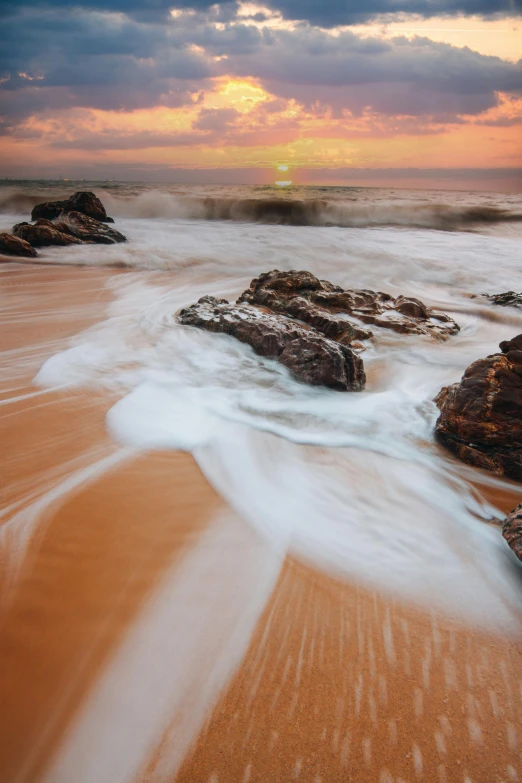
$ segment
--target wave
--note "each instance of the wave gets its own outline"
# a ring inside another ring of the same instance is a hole
[[[403,227],[445,230],[468,230],[479,225],[522,222],[522,212],[485,205],[461,206],[442,203],[393,203],[387,200],[358,202],[312,198],[306,199],[265,197],[261,198],[214,196],[198,197],[152,189],[139,191],[135,188],[116,188],[99,193],[110,215],[122,218],[153,218],[235,222],[298,226],[345,227]],[[29,213],[37,203],[67,197],[70,193],[54,188],[43,193],[12,189],[0,194],[0,213],[21,215]]]
[[[446,230],[467,229],[475,224],[522,221],[522,215],[494,207],[458,207],[442,204],[355,204],[316,199],[310,200],[264,199],[240,199],[204,198],[186,206],[194,211],[187,216],[208,220],[223,220],[299,226],[327,226],[350,227],[395,226],[430,228]]]
[[[52,200],[48,196],[36,193],[31,193],[25,190],[19,191],[14,191],[9,189],[7,192],[0,192],[0,213],[20,215],[26,213],[30,213],[34,206],[45,201]]]
[[[463,206],[435,203],[420,204],[412,203],[395,204],[387,202],[361,203],[323,199],[257,198],[211,196],[197,197],[174,195],[159,191],[147,191],[131,197],[106,193],[104,196],[108,211],[115,216],[138,218],[169,218],[300,226],[337,227],[404,227],[427,228],[442,230],[467,230],[475,225],[516,222],[522,222],[522,214],[505,209],[483,205]]]

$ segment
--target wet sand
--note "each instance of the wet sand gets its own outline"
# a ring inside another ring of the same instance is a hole
[[[14,783],[116,783],[120,781],[176,781],[180,783],[329,783],[333,781],[396,783],[423,780],[438,783],[492,783],[522,780],[522,647],[520,641],[463,628],[450,618],[404,606],[390,598],[332,578],[290,558],[284,562],[219,497],[188,454],[179,453],[138,454],[112,444],[104,429],[104,416],[112,400],[109,395],[72,390],[43,391],[30,384],[43,361],[66,346],[68,339],[102,317],[112,295],[104,286],[115,270],[4,265],[0,276],[2,328],[0,334],[1,529],[0,690],[0,779]],[[514,503],[510,493],[495,499],[507,511]]]

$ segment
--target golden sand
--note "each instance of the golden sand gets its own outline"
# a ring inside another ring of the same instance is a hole
[[[464,628],[449,618],[405,606],[393,599],[325,576],[292,558],[287,560],[253,630],[236,638],[228,629],[239,625],[225,607],[209,619],[203,612],[206,597],[223,590],[231,566],[223,555],[223,573],[217,581],[202,569],[192,627],[172,629],[174,634],[205,640],[199,661],[197,645],[180,683],[172,685],[168,661],[147,661],[152,676],[156,663],[168,694],[186,686],[188,695],[170,714],[166,705],[157,722],[158,729],[130,776],[118,778],[109,770],[96,778],[83,767],[77,739],[83,728],[99,722],[122,694],[112,691],[119,666],[130,660],[128,648],[134,629],[150,615],[168,574],[186,575],[185,564],[203,546],[219,515],[232,513],[204,478],[191,457],[181,453],[132,454],[111,443],[103,427],[110,396],[70,390],[43,392],[30,384],[42,361],[66,345],[67,339],[101,318],[111,295],[103,285],[115,271],[11,265],[0,276],[3,321],[0,335],[3,373],[0,387],[1,507],[2,604],[0,614],[0,780],[7,783],[151,781],[170,780],[182,783],[332,783],[343,780],[358,783],[496,783],[522,780],[522,647],[518,641]],[[121,735],[131,725],[134,733],[121,741],[129,754],[153,724],[146,719],[153,679],[131,705],[131,714],[109,724],[114,734],[114,764]],[[262,546],[240,520],[226,534],[255,566]],[[239,647],[238,660],[228,650],[219,671],[212,671],[214,652],[229,644]],[[133,672],[142,671],[136,663],[129,665],[128,684],[137,685]],[[507,511],[515,498],[508,496],[494,500]],[[183,595],[183,583],[172,589],[173,601]],[[238,590],[238,604],[250,600]]]

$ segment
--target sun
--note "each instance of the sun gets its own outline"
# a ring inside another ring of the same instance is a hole
[[[277,170],[283,172],[289,171],[288,170],[289,166],[285,164],[281,164],[277,166]]]

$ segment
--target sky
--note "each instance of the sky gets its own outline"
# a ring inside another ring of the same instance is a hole
[[[277,0],[211,3],[206,0],[78,0],[77,4],[60,0],[0,0],[0,177],[112,179],[194,183],[268,183],[281,180],[304,184],[382,184],[522,191],[522,0]]]

